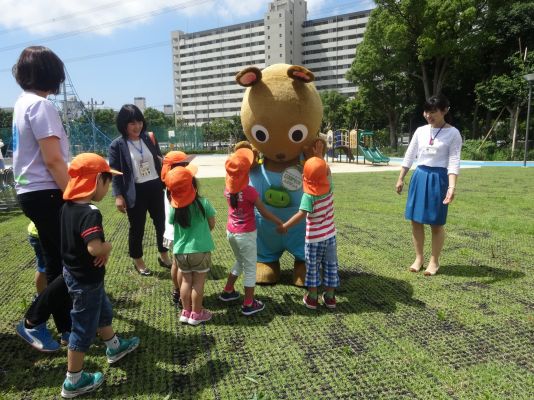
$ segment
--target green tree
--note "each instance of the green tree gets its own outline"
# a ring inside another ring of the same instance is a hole
[[[334,90],[329,91],[324,91],[319,93],[323,104],[323,119],[321,129],[322,131],[326,131],[330,129],[337,129],[346,128],[345,123],[344,107],[347,97]]]
[[[94,116],[95,124],[98,126],[111,126],[115,125],[116,119],[116,114],[113,110],[109,109],[98,109],[94,111]]]
[[[0,128],[11,128],[12,124],[13,112],[9,110],[1,109],[0,110]]]
[[[406,54],[403,50],[403,34],[404,28],[399,24],[395,23],[397,17],[381,6],[373,11],[365,33],[364,40],[358,47],[354,61],[346,76],[348,80],[354,83],[358,86],[357,98],[375,114],[380,113],[387,118],[389,129],[389,142],[391,147],[397,147],[397,131],[404,104],[409,103],[409,94],[412,86],[407,74],[403,69],[403,65],[406,65]]]
[[[510,114],[509,135],[512,140],[512,158],[515,148],[517,129],[520,107],[525,104],[527,95],[528,85],[523,76],[534,71],[534,53],[529,53],[525,56],[520,53],[517,53],[507,59],[506,63],[509,67],[509,72],[498,75],[494,75],[487,80],[476,85],[476,93],[478,102],[490,110],[496,111],[504,107]]]
[[[377,9],[386,11],[390,16],[391,30],[395,30],[398,36],[393,44],[397,52],[404,54],[405,67],[408,73],[421,81],[425,97],[441,93],[446,80],[447,72],[463,61],[465,56],[470,54],[476,44],[476,34],[487,7],[487,0],[376,0]]]
[[[150,107],[147,107],[143,113],[148,126],[149,130],[156,127],[161,128],[167,128],[174,127],[174,118],[166,116],[163,112]]]

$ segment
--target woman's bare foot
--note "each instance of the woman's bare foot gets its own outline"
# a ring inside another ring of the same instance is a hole
[[[415,273],[420,271],[424,263],[424,260],[420,260],[416,259],[413,264],[409,267],[409,271]]]
[[[440,264],[429,264],[424,272],[424,275],[427,276],[435,276],[438,271],[440,266],[438,265]]]

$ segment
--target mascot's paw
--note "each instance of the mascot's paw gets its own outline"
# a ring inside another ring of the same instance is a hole
[[[324,159],[327,149],[327,144],[325,140],[320,133],[318,137],[312,145],[304,147],[303,151],[305,159],[308,159],[312,157],[318,157]]]
[[[278,282],[280,277],[280,264],[278,260],[274,262],[268,262],[264,263],[260,262],[257,262],[256,283],[261,284],[273,284]]]
[[[293,277],[293,282],[295,286],[304,287],[305,285],[306,268],[305,263],[304,261],[299,261],[295,260],[294,264]]]

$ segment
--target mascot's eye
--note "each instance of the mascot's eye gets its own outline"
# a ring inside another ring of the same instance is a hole
[[[299,143],[303,142],[306,138],[308,134],[308,130],[306,126],[302,124],[297,124],[290,129],[288,135],[290,140],[295,143]]]
[[[267,129],[264,126],[260,125],[254,125],[251,130],[252,135],[254,139],[261,143],[266,143],[269,139],[269,133]]]

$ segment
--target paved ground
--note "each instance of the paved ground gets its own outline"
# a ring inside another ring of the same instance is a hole
[[[227,158],[227,155],[221,154],[217,154],[213,155],[197,155],[192,163],[199,166],[199,170],[197,176],[201,178],[208,177],[224,177],[225,175],[224,163]],[[388,171],[399,171],[399,165],[395,164],[387,166],[374,166],[368,163],[364,164],[361,161],[360,164],[343,162],[328,162],[333,173],[379,172]]]

